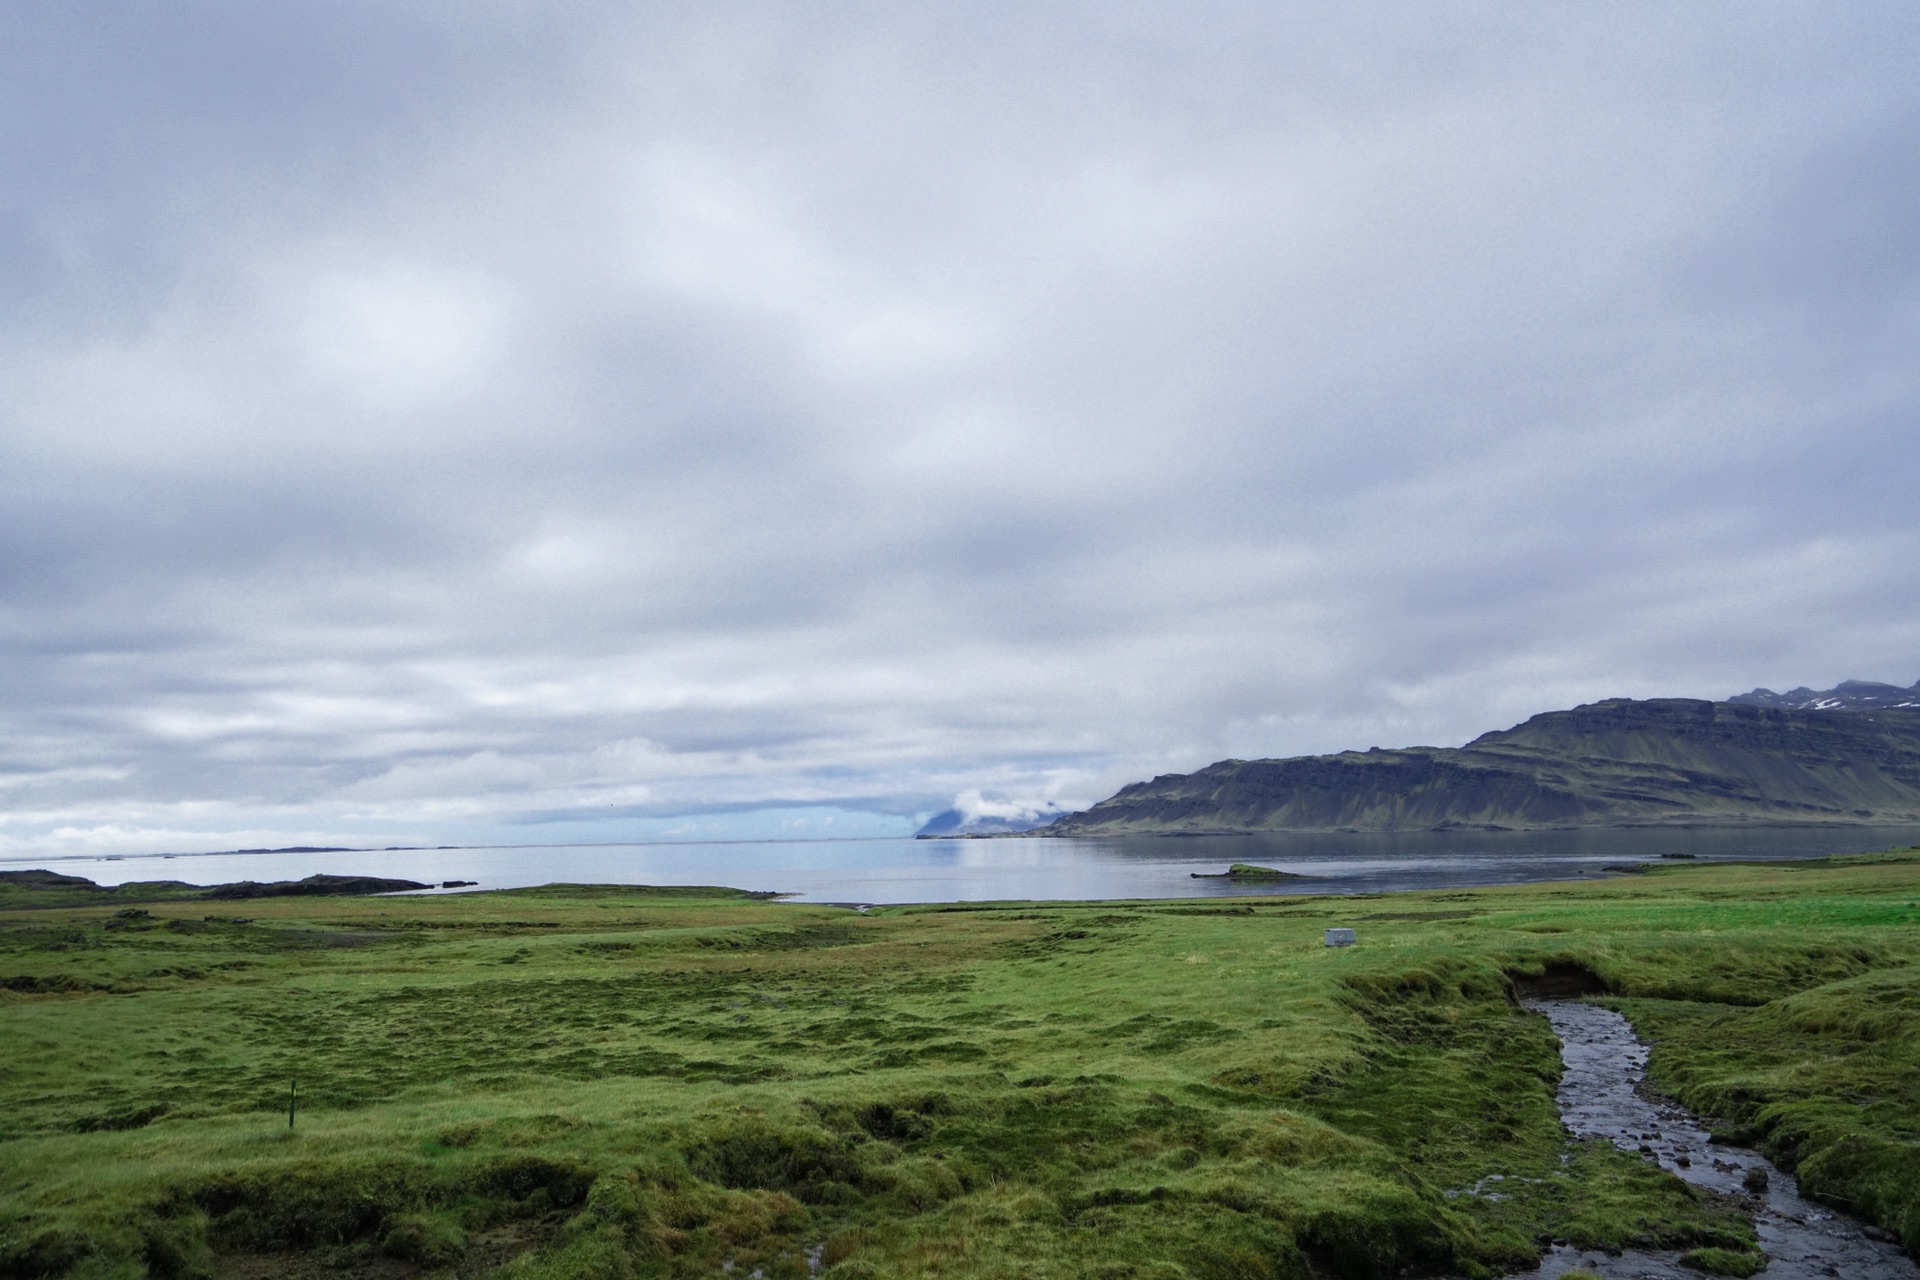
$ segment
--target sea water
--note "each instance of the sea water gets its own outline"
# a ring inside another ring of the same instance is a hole
[[[1685,854],[1695,861],[1802,858],[1920,845],[1920,826],[1591,830],[1525,833],[1426,832],[1298,834],[1204,837],[897,839],[507,846],[302,853],[190,853],[114,856],[7,856],[0,869],[42,867],[109,885],[135,880],[178,880],[194,884],[298,879],[316,873],[381,876],[430,883],[466,879],[486,890],[557,882],[724,886],[787,894],[800,901],[868,904],[1044,899],[1076,900],[1324,893],[1346,894],[1573,879],[1609,874],[1608,869]],[[1299,879],[1242,882],[1209,877],[1237,861],[1293,872]]]

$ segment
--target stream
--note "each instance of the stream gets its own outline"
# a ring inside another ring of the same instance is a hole
[[[1623,1151],[1636,1152],[1690,1183],[1744,1198],[1753,1213],[1760,1245],[1770,1260],[1762,1280],[1917,1280],[1920,1271],[1888,1233],[1800,1197],[1795,1180],[1754,1151],[1713,1144],[1701,1121],[1674,1102],[1646,1097],[1640,1089],[1649,1052],[1623,1016],[1595,1005],[1564,1000],[1527,1000],[1525,1006],[1547,1016],[1561,1042],[1565,1071],[1556,1096],[1564,1123],[1575,1137],[1607,1139]],[[1578,1267],[1612,1280],[1701,1280],[1702,1273],[1679,1265],[1680,1252],[1627,1252],[1619,1256],[1557,1245],[1542,1262],[1539,1275],[1553,1278]]]

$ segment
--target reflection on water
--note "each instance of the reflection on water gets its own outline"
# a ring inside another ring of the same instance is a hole
[[[179,880],[197,884],[300,878],[317,872],[402,877],[425,882],[474,879],[483,888],[518,887],[552,882],[706,884],[789,893],[804,901],[868,903],[1216,896],[1287,893],[1357,893],[1525,882],[1604,874],[1604,867],[1682,854],[1702,860],[1799,858],[1920,845],[1920,826],[1777,829],[1603,830],[1526,833],[1429,832],[1300,834],[1179,838],[931,840],[897,839],[681,844],[531,846],[293,854],[188,854],[127,857],[10,857],[0,867],[40,866],[110,884],[133,880]],[[1243,884],[1191,877],[1193,872],[1218,872],[1236,860],[1274,867],[1307,878]]]

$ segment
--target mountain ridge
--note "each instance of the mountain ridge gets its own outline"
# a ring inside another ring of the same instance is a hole
[[[1795,710],[1860,710],[1920,707],[1920,680],[1908,688],[1878,682],[1846,680],[1829,690],[1817,691],[1803,686],[1781,695],[1762,687],[1727,699],[1729,703]]]
[[[1580,827],[1920,823],[1920,706],[1798,709],[1742,701],[1613,699],[1540,714],[1508,729],[1491,731],[1458,748],[1416,747],[1265,760],[1228,760],[1130,785],[1088,809],[1059,818],[1034,835],[1229,834],[1269,831],[1552,829]]]

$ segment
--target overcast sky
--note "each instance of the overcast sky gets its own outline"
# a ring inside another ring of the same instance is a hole
[[[0,856],[293,844],[906,832],[934,809],[1013,813],[1094,801],[1124,782],[1217,759],[1461,741],[1541,711],[1608,696],[1694,696],[1920,675],[1920,13],[1908,4],[1077,4],[7,3],[0,31]]]

